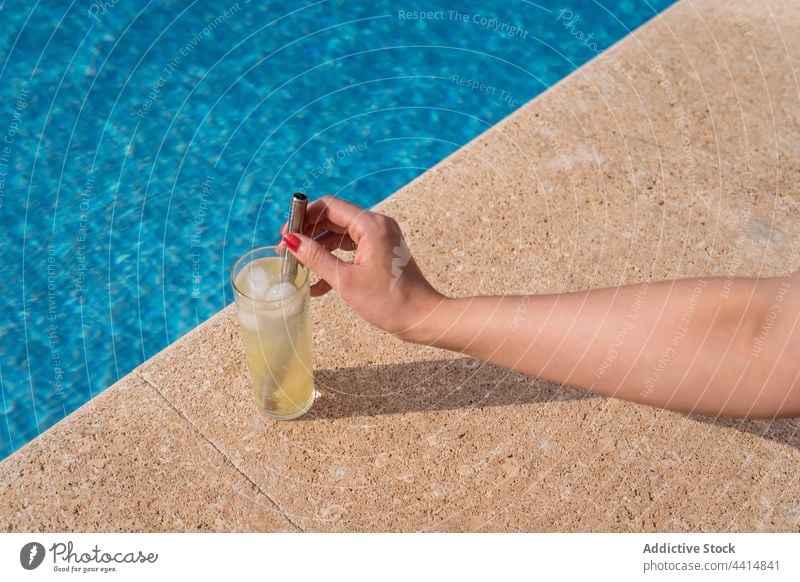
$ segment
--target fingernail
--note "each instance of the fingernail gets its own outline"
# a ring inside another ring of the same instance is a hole
[[[287,247],[293,251],[297,251],[301,243],[301,239],[294,234],[290,233],[284,236],[282,240]]]

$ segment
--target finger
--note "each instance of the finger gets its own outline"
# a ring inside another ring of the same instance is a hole
[[[302,231],[305,235],[315,239],[326,232],[341,234],[345,234],[347,230],[341,226],[335,225],[326,219],[313,223],[306,223]]]
[[[370,212],[346,201],[330,196],[326,196],[310,204],[307,208],[304,223],[303,234],[310,237],[314,237],[327,230],[340,234],[346,234],[349,224],[359,216]],[[288,232],[288,223],[284,223],[280,230],[282,236]]]
[[[331,233],[326,236],[314,239],[324,246],[329,251],[337,250],[351,251],[356,250],[356,245],[349,235],[343,235]]]
[[[303,233],[312,237],[325,230],[330,230],[340,234],[344,234],[353,220],[362,214],[369,214],[369,211],[348,202],[332,196],[326,196],[308,205],[306,212]],[[287,222],[279,229],[282,235],[288,233]]]
[[[312,238],[327,230],[328,230],[342,234],[346,232],[345,228],[335,225],[326,219],[322,219],[313,223],[306,220],[304,220],[303,233]],[[288,223],[284,223],[280,229],[280,234],[282,236],[288,233]]]
[[[319,229],[313,226],[306,226],[302,232],[306,236],[320,242],[324,247],[330,251],[338,249],[348,251],[356,250],[357,246],[351,237],[345,233],[341,233],[327,229]],[[276,245],[281,254],[285,246],[282,239]],[[288,233],[285,228],[280,230],[283,237]]]
[[[336,290],[340,292],[342,280],[348,276],[355,266],[342,260],[335,256],[320,243],[302,234],[297,234],[287,234],[282,241],[292,254],[304,265],[314,273],[326,281]]]
[[[347,231],[352,221],[369,211],[352,204],[341,199],[330,196],[326,196],[308,205],[306,215],[306,224],[312,224],[321,223],[327,220],[326,228],[339,232]]]
[[[329,292],[333,288],[324,279],[320,279],[319,281],[310,287],[310,295],[313,297],[317,297],[322,296]]]
[[[344,234],[348,232],[346,228],[341,226],[334,223],[330,220],[326,219],[323,219],[313,223],[313,237],[325,231],[328,231],[340,234]]]

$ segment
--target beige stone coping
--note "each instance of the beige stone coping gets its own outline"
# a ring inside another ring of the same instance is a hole
[[[251,397],[237,323],[229,307],[0,464],[0,530],[434,531],[610,531],[743,530],[800,531],[800,420],[720,423],[607,399],[508,372],[459,355],[406,344],[364,325],[332,294],[314,303],[315,364],[320,395],[311,412],[298,421],[274,423],[259,418]],[[772,275],[800,268],[800,109],[799,105],[800,13],[794,0],[684,0],[429,171],[380,206],[401,222],[420,264],[436,285],[450,294],[551,292],[694,275]]]

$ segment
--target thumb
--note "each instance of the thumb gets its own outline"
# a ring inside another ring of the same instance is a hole
[[[326,249],[323,245],[309,237],[298,233],[289,233],[284,236],[282,242],[295,257],[312,272],[322,278],[339,293],[342,281],[352,268],[351,264],[341,260]]]

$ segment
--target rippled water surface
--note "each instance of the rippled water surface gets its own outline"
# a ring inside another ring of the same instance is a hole
[[[257,2],[30,2],[12,0],[0,6],[0,216],[2,234],[0,377],[3,417],[0,426],[0,458],[9,454],[231,301],[226,275],[234,260],[252,246],[275,242],[289,193],[302,188],[312,197],[331,192],[366,206],[380,201],[669,5],[672,0],[606,2],[450,1],[433,3],[385,1]]]

